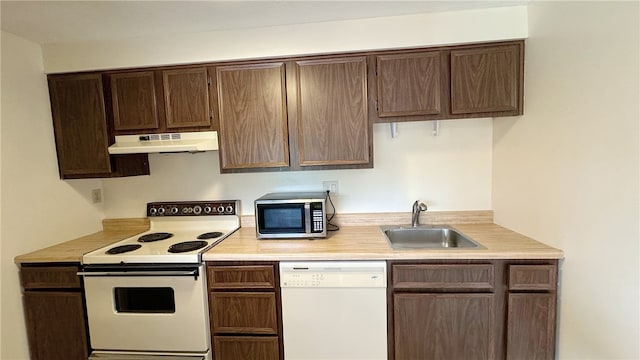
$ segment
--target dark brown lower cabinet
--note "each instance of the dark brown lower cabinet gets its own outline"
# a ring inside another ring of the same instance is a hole
[[[389,360],[422,360],[426,359],[461,360],[472,359],[543,360],[555,358],[557,284],[558,260],[433,260],[420,262],[412,261],[389,261],[389,268]]]
[[[21,269],[21,282],[24,288],[23,301],[29,348],[31,360],[87,360],[89,352],[89,346],[83,295],[80,280],[76,274],[78,266],[36,266],[32,267],[23,265]]]
[[[222,336],[214,336],[213,340],[214,354],[214,359],[247,360],[268,360],[279,359],[279,346],[277,337],[256,337]]]
[[[494,359],[493,311],[494,303],[492,294],[394,294],[395,359]]]
[[[207,264],[207,274],[209,290],[209,307],[214,360],[284,360],[282,337],[281,305],[279,289],[279,279],[275,262],[216,262]]]

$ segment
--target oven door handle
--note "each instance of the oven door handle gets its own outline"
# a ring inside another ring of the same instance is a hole
[[[77,272],[77,276],[98,277],[113,277],[142,276],[144,277],[149,276],[193,276],[197,279],[199,274],[197,269],[189,271],[104,271],[86,272],[88,271],[81,272]]]

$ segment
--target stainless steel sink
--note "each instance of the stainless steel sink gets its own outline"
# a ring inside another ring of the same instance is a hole
[[[484,247],[457,231],[446,225],[438,226],[423,225],[414,227],[406,224],[401,226],[381,226],[381,229],[385,235],[388,242],[392,248],[397,249],[458,249],[462,248],[469,249],[484,249]]]

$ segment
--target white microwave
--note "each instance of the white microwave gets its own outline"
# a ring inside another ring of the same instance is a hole
[[[284,192],[280,193],[269,193],[255,200],[255,210],[256,238],[261,239],[286,239],[325,238],[327,234],[326,202],[327,196],[326,192]]]

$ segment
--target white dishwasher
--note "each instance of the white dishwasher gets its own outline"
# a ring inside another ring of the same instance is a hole
[[[284,352],[285,360],[387,360],[387,336],[386,265],[385,261],[345,261],[317,262],[280,262],[280,275],[282,306]]]

